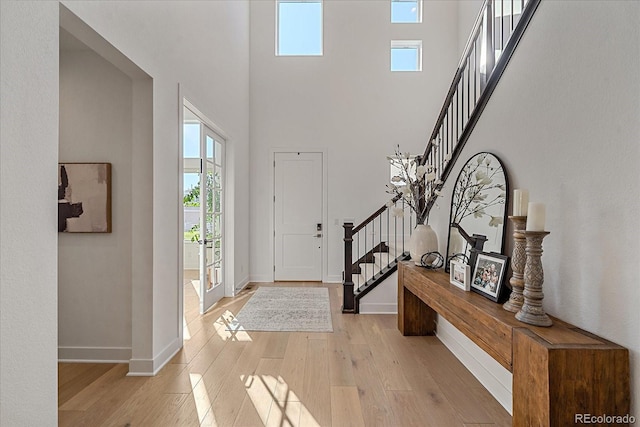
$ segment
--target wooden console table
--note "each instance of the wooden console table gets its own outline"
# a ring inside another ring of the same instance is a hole
[[[429,270],[416,266],[411,262],[402,262],[399,267],[398,280],[398,327],[403,335],[433,335],[436,330],[436,313],[447,320],[512,373],[513,426],[567,426],[575,424],[575,414],[608,415],[627,415],[630,410],[630,387],[629,354],[627,349],[554,318],[552,327],[536,327],[517,321],[514,315],[495,303],[474,292],[464,292],[449,283],[449,275],[441,271]]]

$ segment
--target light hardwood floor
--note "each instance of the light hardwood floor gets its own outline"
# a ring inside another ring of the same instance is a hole
[[[198,314],[197,296],[190,284],[185,284],[185,346],[156,377],[127,377],[127,364],[59,364],[59,426],[229,426],[331,426],[335,427],[362,426],[427,427],[511,425],[511,417],[436,337],[402,337],[396,328],[396,315],[344,315],[340,313],[342,291],[339,285],[304,283],[254,284],[234,299],[226,298],[204,317]],[[333,318],[334,333],[250,332],[231,333],[225,330],[225,319],[237,313],[259,286],[325,286],[329,288]]]

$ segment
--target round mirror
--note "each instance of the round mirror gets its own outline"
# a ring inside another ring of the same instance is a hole
[[[456,259],[471,265],[473,257],[471,250],[474,246],[485,252],[503,253],[506,221],[506,210],[509,192],[507,176],[501,161],[493,154],[483,152],[475,155],[465,164],[458,176],[453,190],[449,224],[450,224],[447,249],[447,260]],[[446,271],[450,270],[448,260],[445,265]]]

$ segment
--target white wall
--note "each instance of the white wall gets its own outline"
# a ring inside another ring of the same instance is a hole
[[[181,102],[178,98],[178,84],[182,82],[185,95],[231,136],[228,164],[232,170],[227,201],[236,211],[229,222],[231,243],[229,256],[232,285],[247,279],[248,265],[249,6],[247,2],[65,2],[67,6],[155,79],[133,80],[133,136],[132,157],[148,159],[132,168],[132,294],[132,363],[138,360],[137,373],[153,373],[181,344],[179,290],[182,286],[177,256],[183,235],[178,219],[180,208],[178,131]],[[57,213],[54,193],[58,156],[58,56],[59,8],[57,2],[1,2],[2,11],[2,172],[2,276],[1,425],[56,425],[57,276]],[[33,251],[48,255],[33,261]],[[153,108],[153,119],[144,115]],[[111,55],[108,49],[100,55]]]
[[[57,173],[58,134],[58,8],[55,2],[17,2],[1,1],[0,9],[0,241],[0,426],[32,425],[37,426],[55,426],[57,422],[57,220],[55,185]]]
[[[230,228],[229,278],[232,284],[244,281],[248,273],[248,166],[249,112],[248,108],[249,52],[249,8],[247,2],[150,1],[146,2],[116,2],[70,1],[63,4],[153,78],[153,152],[151,160],[153,177],[153,204],[147,218],[152,227],[153,250],[152,255],[153,288],[136,290],[134,281],[134,358],[139,360],[137,371],[157,370],[180,345],[180,320],[179,294],[182,272],[178,269],[179,251],[183,236],[179,218],[182,191],[179,187],[179,113],[181,106],[178,91],[179,83],[183,94],[230,137],[227,151],[229,168],[232,172],[228,182],[228,203],[235,212],[226,225]],[[141,300],[147,302],[152,322],[152,350],[135,356],[136,291]]]
[[[131,359],[132,231],[132,114],[133,85],[131,78],[93,51],[88,50],[60,50],[60,131],[59,162],[108,162],[112,164],[112,234],[60,233],[58,240],[58,288],[59,308],[58,319],[59,359],[127,360]]]
[[[397,314],[398,307],[397,304],[398,284],[397,271],[393,273],[379,284],[369,293],[360,300],[359,307],[359,314]]]
[[[464,161],[479,151],[492,151],[504,161],[513,188],[529,188],[531,200],[547,204],[547,228],[552,233],[545,239],[542,261],[545,269],[544,308],[551,314],[630,349],[632,376],[632,412],[637,416],[640,409],[640,312],[636,309],[640,296],[637,255],[640,251],[637,226],[640,215],[640,176],[638,165],[640,158],[640,3],[623,1],[547,2],[541,4],[461,156]],[[440,236],[441,250],[445,250],[448,209],[442,209],[430,218]],[[464,162],[460,161],[451,176],[455,178]],[[442,205],[448,206],[451,196],[443,198]]]
[[[389,199],[385,191],[389,167],[386,158],[398,143],[404,151],[422,152],[445,96],[457,63],[457,4],[449,1],[424,1],[424,22],[420,24],[390,24],[390,5],[384,1],[367,2],[347,0],[324,2],[324,55],[320,57],[275,57],[275,2],[251,1],[251,280],[268,281],[273,279],[272,231],[272,184],[269,180],[271,164],[270,150],[277,147],[296,148],[323,148],[328,150],[328,223],[325,227],[328,237],[328,260],[325,275],[328,280],[340,281],[343,264],[342,246],[343,228],[338,225],[345,217],[361,221]],[[392,39],[423,39],[423,71],[418,73],[390,73],[390,43]]]

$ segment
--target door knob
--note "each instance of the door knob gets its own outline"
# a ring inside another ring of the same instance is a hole
[[[315,234],[313,237],[320,238],[322,237],[322,234],[320,233]]]

